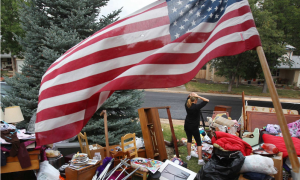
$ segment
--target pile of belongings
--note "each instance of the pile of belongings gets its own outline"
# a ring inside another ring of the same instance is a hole
[[[41,152],[41,159],[42,161],[47,160],[46,154],[45,151],[46,147],[42,146],[36,146],[35,138],[35,134],[26,133],[26,129],[17,129],[13,124],[9,124],[4,121],[2,121],[1,128],[1,136],[0,140],[1,146],[1,166],[5,166],[7,164],[6,160],[8,156],[13,157],[17,156],[19,160],[20,164],[23,169],[31,166],[31,163],[28,151],[33,150],[40,150]]]
[[[252,151],[252,147],[247,143],[234,135],[218,131],[217,131],[212,139],[213,147],[213,153],[211,158],[200,170],[197,175],[196,179],[217,180],[224,180],[239,179],[241,173],[243,173],[243,176],[248,179],[262,180],[273,179],[272,175],[277,174],[277,170],[275,169],[273,159],[259,155],[251,155]],[[269,146],[264,146],[268,151],[270,150],[275,151]]]
[[[229,117],[227,117],[226,113],[221,113],[212,118],[208,117],[208,123],[210,127],[218,128],[219,131],[223,132],[227,132],[233,135],[237,135],[237,131],[241,130],[240,129],[240,124],[235,120],[231,120],[231,118]]]
[[[78,153],[73,155],[70,166],[70,168],[74,169],[78,169],[80,167],[84,166],[88,163],[89,159],[87,156],[87,154],[83,153],[79,153],[78,151]]]
[[[300,120],[297,120],[297,121],[290,123],[287,125],[291,136],[292,137],[300,138]],[[264,130],[271,134],[280,136],[281,137],[282,137],[282,133],[279,125],[275,124],[269,124],[262,129]]]

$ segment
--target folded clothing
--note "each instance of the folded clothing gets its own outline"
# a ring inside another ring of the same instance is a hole
[[[216,137],[213,137],[212,140],[212,144],[216,143],[217,144],[225,150],[232,151],[240,151],[242,152],[244,156],[250,155],[252,152],[252,148],[249,144],[238,137],[230,134],[218,131],[216,131]]]
[[[262,138],[265,143],[269,143],[273,144],[278,148],[279,152],[282,152],[283,154],[283,158],[289,157],[287,151],[283,137],[274,136],[266,134],[263,134]],[[297,156],[300,156],[300,139],[293,137],[292,136],[292,140],[296,151]]]

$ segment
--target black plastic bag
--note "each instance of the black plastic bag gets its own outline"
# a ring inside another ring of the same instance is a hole
[[[194,179],[201,180],[236,180],[239,178],[240,172],[241,169],[245,159],[244,155],[239,151],[231,153],[229,156],[224,157],[220,156],[218,156],[215,152],[212,156],[209,162],[206,163],[200,170],[197,174],[196,178]]]

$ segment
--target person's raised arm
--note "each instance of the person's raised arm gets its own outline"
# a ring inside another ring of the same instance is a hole
[[[209,99],[207,99],[198,95],[195,93],[193,93],[189,94],[200,99],[204,101],[209,102]]]

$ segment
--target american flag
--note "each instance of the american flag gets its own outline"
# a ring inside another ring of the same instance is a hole
[[[40,145],[52,143],[70,138],[79,133],[96,111],[114,91],[119,90],[176,87],[186,83],[194,77],[203,65],[214,58],[238,54],[261,45],[259,35],[247,0],[168,0],[155,2],[120,20],[102,29],[70,49],[52,64],[43,76],[39,93],[39,102],[37,111],[36,130],[37,143]]]

